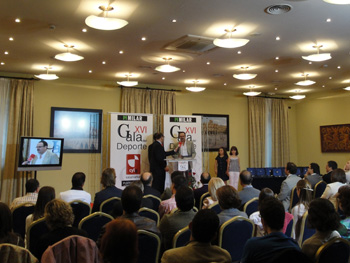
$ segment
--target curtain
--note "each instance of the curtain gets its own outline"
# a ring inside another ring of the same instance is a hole
[[[151,109],[150,96],[151,90],[145,89],[144,89],[122,88],[121,105],[121,110],[122,112],[131,113],[151,113]]]
[[[8,102],[7,100],[8,108],[8,120],[7,135],[6,148],[5,163],[2,169],[1,178],[0,195],[3,202],[9,203],[16,197],[24,194],[24,187],[25,179],[28,173],[21,172],[17,172],[17,162],[19,154],[18,146],[20,141],[20,136],[29,136],[33,135],[33,122],[34,100],[34,80],[20,80],[10,79],[10,94]],[[1,90],[3,90],[5,86],[0,86]]]

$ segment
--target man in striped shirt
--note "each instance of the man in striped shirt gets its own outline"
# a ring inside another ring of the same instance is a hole
[[[39,188],[39,182],[35,179],[29,179],[26,183],[25,188],[26,186],[26,195],[21,197],[15,198],[11,204],[10,207],[11,211],[12,210],[18,206],[25,203],[31,203],[35,205],[37,201]]]

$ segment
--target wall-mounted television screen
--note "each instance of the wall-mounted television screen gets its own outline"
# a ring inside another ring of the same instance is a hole
[[[26,171],[49,170],[59,170],[62,166],[64,138],[55,138],[33,137],[21,137],[20,146],[20,151],[18,163],[18,171]]]

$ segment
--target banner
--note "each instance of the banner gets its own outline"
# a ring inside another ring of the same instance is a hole
[[[195,159],[193,162],[193,166],[192,171],[196,181],[200,181],[200,176],[202,172],[202,156],[201,123],[201,116],[192,116],[170,115],[164,115],[164,134],[165,138],[164,141],[164,145],[165,151],[168,151],[174,149],[175,145],[178,141],[178,132],[182,131],[186,133],[186,140],[193,141],[196,153]],[[169,175],[167,172],[166,186],[169,186],[170,182]]]
[[[153,115],[147,114],[115,113],[110,113],[110,166],[116,170],[116,187],[123,189],[134,181],[139,180],[141,172],[149,171],[148,151],[147,150],[148,145],[152,143],[153,139]]]

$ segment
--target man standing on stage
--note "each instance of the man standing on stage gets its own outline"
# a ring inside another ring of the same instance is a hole
[[[189,140],[186,140],[186,136],[185,132],[181,131],[180,133],[179,131],[179,137],[180,141],[174,146],[176,147],[180,147],[179,150],[174,157],[175,158],[182,158],[184,157],[195,158],[196,154],[195,148],[193,142]]]

